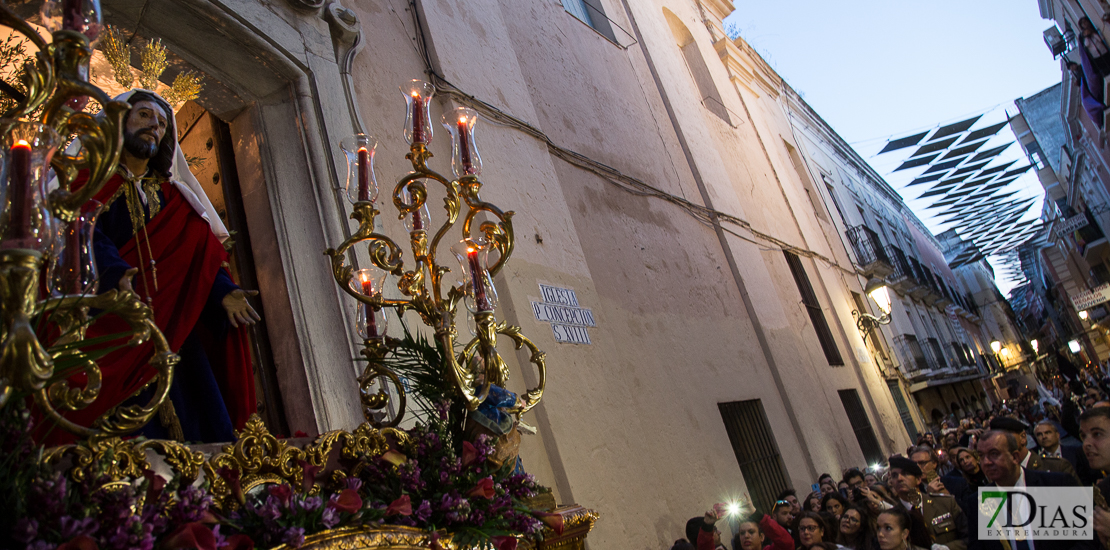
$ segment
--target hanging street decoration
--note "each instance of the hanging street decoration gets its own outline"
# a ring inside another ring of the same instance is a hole
[[[973,242],[977,246],[951,259],[951,268],[981,260],[986,257],[1006,258],[1015,247],[1036,234],[1044,225],[1038,221],[1030,221],[1028,215],[1039,199],[1019,195],[1018,179],[1033,167],[1028,162],[1001,158],[1014,144],[1013,138],[1003,141],[999,134],[1009,121],[993,121],[981,126],[988,113],[983,113],[951,124],[941,125],[932,130],[889,139],[878,154],[906,155],[892,172],[915,170],[906,176],[902,192],[906,199],[925,201],[920,214],[943,227],[956,229],[962,238]],[[1003,267],[1003,276],[1012,275]],[[1019,268],[1014,272],[1020,277]]]

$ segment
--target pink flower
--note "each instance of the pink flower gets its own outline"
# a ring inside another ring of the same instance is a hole
[[[395,515],[410,516],[412,512],[411,500],[409,495],[403,495],[391,503],[386,510],[386,516]]]
[[[147,482],[147,487],[146,502],[152,502],[159,497],[167,481],[152,470],[147,469],[143,471],[143,475]]]
[[[57,547],[57,550],[98,550],[98,545],[94,539],[87,535],[80,535],[64,543]]]
[[[293,495],[292,487],[284,483],[282,484],[269,486],[268,491],[270,495],[276,498],[285,505],[288,505]]]
[[[229,486],[233,495],[234,495],[241,504],[245,504],[245,497],[242,490],[241,483],[241,472],[237,469],[232,468],[228,466],[223,466],[217,470],[218,475],[224,479]]]
[[[475,447],[468,441],[463,441],[462,466],[465,467],[469,466],[475,462],[478,457],[478,453]]]
[[[553,530],[558,535],[562,535],[564,528],[564,519],[562,515],[555,513],[537,511],[533,511],[533,516],[540,520],[545,525]]]
[[[349,489],[344,489],[335,497],[329,501],[329,506],[337,510],[348,513],[354,513],[361,509],[363,504],[362,499],[355,490]]]
[[[244,534],[236,534],[227,538],[225,544],[219,547],[219,550],[254,550],[254,542],[250,537]]]
[[[189,549],[206,550],[217,550],[216,543],[216,537],[209,528],[198,522],[193,522],[183,525],[175,531],[162,543],[161,547],[167,550]]]
[[[298,460],[298,464],[303,468],[303,490],[306,494],[309,492],[315,483],[317,475],[322,468],[321,466],[317,466],[302,460]]]
[[[496,550],[516,550],[518,541],[515,537],[509,536],[496,536],[491,538],[491,542]]]
[[[495,495],[494,483],[491,477],[487,477],[478,481],[475,487],[468,491],[467,496],[470,497],[481,497],[487,499],[492,499]]]

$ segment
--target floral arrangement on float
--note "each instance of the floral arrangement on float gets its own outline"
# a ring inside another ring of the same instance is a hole
[[[0,92],[13,102],[0,120],[0,181],[4,190],[0,229],[0,510],[0,547],[39,550],[322,548],[468,549],[581,548],[599,514],[577,505],[557,506],[552,493],[524,471],[518,453],[522,416],[541,401],[546,381],[545,355],[517,327],[496,320],[497,294],[492,278],[507,263],[514,246],[512,215],[481,199],[481,161],[473,136],[478,113],[462,106],[446,113],[442,122],[452,137],[451,179],[429,169],[433,86],[416,80],[401,89],[407,104],[405,132],[412,168],[392,189],[392,204],[404,225],[412,263],[406,268],[402,245],[374,229],[379,205],[374,160],[376,140],[360,132],[340,144],[348,165],[347,192],[358,229],[337,248],[327,250],[336,284],[357,302],[356,319],[365,367],[356,381],[366,422],[354,429],[286,440],[271,433],[255,414],[232,442],[209,456],[179,441],[136,438],[132,435],[154,417],[167,397],[177,359],[154,321],[150,306],[125,289],[93,295],[95,267],[87,239],[46,244],[55,218],[78,234],[95,194],[113,172],[121,154],[121,125],[128,108],[87,81],[93,42],[103,30],[99,0],[47,0],[41,14],[54,39],[50,43],[1,2],[0,22],[26,38],[38,51],[20,73],[21,87],[0,83]],[[114,337],[155,344],[153,391],[145,404],[118,404],[87,426],[64,418],[60,411],[79,411],[98,397],[105,341],[85,338],[85,327],[105,313],[123,317],[131,331]],[[528,353],[539,384],[519,395],[506,389],[510,370],[496,348],[499,336]],[[65,258],[78,284],[41,299],[38,278],[47,263]],[[429,337],[403,327],[403,339],[386,336],[388,315],[414,311],[428,329]],[[53,423],[79,438],[74,444],[45,448],[35,443],[38,423]],[[428,206],[429,184],[442,187],[444,214],[437,220]],[[85,151],[77,157],[58,150],[59,135],[79,138]],[[464,317],[473,338],[459,342],[455,318]],[[441,247],[458,261],[454,272],[439,260]],[[78,169],[90,174],[82,188],[69,188]],[[91,99],[103,108],[97,117],[79,110]],[[400,428],[406,410],[419,416],[413,428]],[[58,189],[46,193],[47,174],[58,177]],[[45,138],[15,140],[30,128]],[[74,374],[82,374],[84,387],[71,387]],[[397,292],[383,293],[392,276]],[[461,240],[444,241],[455,227]],[[58,325],[54,331],[41,331],[42,323]]]

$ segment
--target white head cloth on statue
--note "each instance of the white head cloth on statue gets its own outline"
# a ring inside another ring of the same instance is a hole
[[[199,182],[192,173],[182,151],[176,135],[168,136],[174,140],[174,156],[171,168],[171,183],[177,187],[187,201],[199,215],[208,222],[213,232],[221,242],[227,240],[230,235]],[[135,88],[112,99],[127,102],[135,92],[144,92],[156,96],[168,106],[169,102],[153,91]],[[169,117],[173,117],[175,113],[165,113]],[[176,132],[177,126],[175,121],[174,129]]]
[[[182,194],[185,199],[200,216],[207,221],[216,237],[222,242],[226,241],[230,235],[199,182],[192,173],[182,151],[176,135],[172,135],[174,150],[174,157],[171,166],[171,182]],[[145,89],[135,88],[112,99],[126,102],[136,92],[144,92],[154,95],[169,105],[159,94]],[[80,140],[75,140],[67,150],[67,154],[75,156],[80,150]],[[57,187],[57,180],[52,178],[48,185],[52,188]],[[171,111],[167,116],[175,116]],[[176,122],[173,127],[176,131]]]

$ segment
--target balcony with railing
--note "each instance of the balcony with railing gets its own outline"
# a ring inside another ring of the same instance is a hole
[[[892,273],[887,276],[887,283],[891,287],[898,293],[903,294],[914,288],[917,284],[913,277],[912,268],[905,253],[898,247],[891,245],[887,247],[887,254],[891,261],[893,269]]]
[[[871,229],[864,225],[859,225],[848,229],[847,235],[857,259],[860,270],[868,277],[885,277],[893,271],[893,267],[879,236]]]
[[[916,286],[910,290],[911,296],[916,299],[922,299],[928,294],[930,290],[926,276],[923,267],[917,259],[911,256],[907,256]]]
[[[966,302],[965,308],[967,312],[967,319],[974,322],[980,322],[980,309],[973,296],[969,294],[964,294],[965,304]]]
[[[928,338],[924,347],[927,358],[934,369],[941,370],[947,370],[950,366],[941,346],[939,342],[936,338]]]
[[[939,297],[934,305],[939,308],[944,308],[954,302],[950,290],[950,288],[943,278],[938,277],[937,281],[939,289]]]
[[[903,368],[906,376],[912,379],[927,377],[932,368],[916,336],[911,334],[902,334],[894,338],[893,342],[899,356],[902,360]]]

